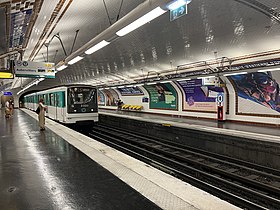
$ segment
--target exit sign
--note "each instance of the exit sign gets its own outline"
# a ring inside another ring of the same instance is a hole
[[[187,4],[185,4],[181,6],[176,9],[172,10],[170,10],[170,21],[172,21],[181,17],[187,14]]]

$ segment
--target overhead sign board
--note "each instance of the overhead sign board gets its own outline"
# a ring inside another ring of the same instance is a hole
[[[4,72],[3,70],[0,70],[0,79],[13,79],[13,74],[8,72]]]
[[[13,79],[14,75],[13,74],[13,70],[12,65],[8,65],[10,64],[7,58],[3,58],[5,59],[0,59],[0,79]]]
[[[12,96],[12,92],[4,92],[4,96]]]
[[[187,14],[187,4],[185,4],[173,10],[170,10],[170,21],[172,21],[181,17]]]
[[[56,74],[55,68],[55,64],[53,63],[38,62],[26,61],[21,61],[17,60],[16,62],[15,60],[15,75],[18,77],[29,77],[38,78],[36,77],[45,78],[55,78],[55,72]]]

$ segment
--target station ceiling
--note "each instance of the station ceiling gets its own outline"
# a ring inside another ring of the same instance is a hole
[[[178,66],[194,62],[200,62],[221,57],[232,58],[271,51],[274,56],[279,57],[280,41],[280,0],[192,0],[188,5],[188,14],[172,21],[168,12],[132,32],[113,41],[109,45],[90,55],[85,55],[83,60],[57,73],[55,79],[47,79],[32,88],[40,89],[61,84],[76,83],[85,83],[95,85],[112,85],[133,82],[151,75],[159,75],[165,72],[172,72]],[[34,0],[26,1],[14,0],[10,1],[0,0],[0,16],[8,14],[6,18],[0,18],[0,55],[18,48],[23,50],[23,60],[46,61],[60,63],[83,47],[99,34],[104,32],[117,23],[130,12],[135,12],[145,0],[44,0]],[[16,35],[11,33],[15,26],[13,11],[19,3],[18,11],[26,11],[30,6],[32,13],[24,13],[25,28],[21,28],[22,43],[16,43],[11,47],[11,40]],[[16,79],[11,82],[11,88],[25,87],[32,79]],[[147,0],[152,3],[157,0]],[[63,46],[58,38],[62,39]],[[76,40],[73,47],[75,36]]]

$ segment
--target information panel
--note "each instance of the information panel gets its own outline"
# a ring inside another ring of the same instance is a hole
[[[177,100],[177,95],[176,91],[172,85],[168,83],[164,84],[162,84],[158,83],[160,84],[150,85],[145,85],[144,88],[149,92],[150,98],[150,108],[153,109],[166,109],[177,110],[177,104],[178,98]]]
[[[55,64],[53,63],[36,62],[28,61],[21,61],[17,60],[16,62],[15,60],[15,75],[18,77],[31,77],[49,78],[55,78]]]
[[[137,87],[125,87],[123,88],[117,88],[117,90],[122,94],[120,95],[127,96],[132,96],[139,95],[143,95],[143,92]]]

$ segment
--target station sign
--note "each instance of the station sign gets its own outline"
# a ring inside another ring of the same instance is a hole
[[[55,64],[53,63],[38,62],[28,61],[22,61],[16,60],[15,63],[15,75],[18,77],[26,77],[39,78],[37,77],[44,78],[55,78],[55,72],[56,74],[55,68]]]
[[[12,92],[4,92],[4,96],[12,96]]]
[[[172,21],[181,17],[187,14],[187,4],[185,4],[173,10],[170,10],[170,21]]]

